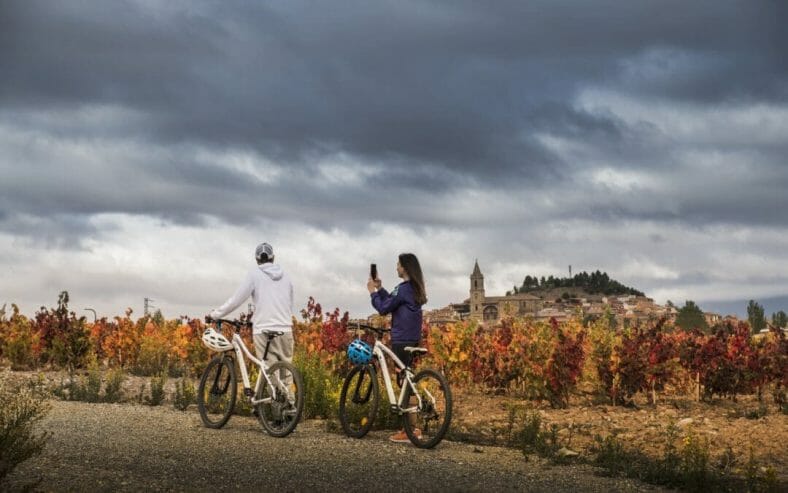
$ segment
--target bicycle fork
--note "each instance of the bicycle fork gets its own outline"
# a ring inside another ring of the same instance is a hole
[[[360,371],[360,375],[357,381],[353,393],[351,401],[356,404],[364,404],[368,402],[371,396],[373,386],[371,382],[367,388],[364,396],[362,397],[360,393],[365,376],[368,376],[369,379],[375,378],[374,372],[369,370],[368,367],[363,367]]]
[[[228,389],[231,380],[229,371],[226,376],[222,375],[222,371],[225,367],[224,363],[229,358],[231,367],[234,363],[233,358],[225,356],[222,361],[214,377],[212,384],[210,388],[210,393],[213,395],[222,395],[226,393]],[[222,377],[225,377],[224,381],[225,382],[221,382]]]

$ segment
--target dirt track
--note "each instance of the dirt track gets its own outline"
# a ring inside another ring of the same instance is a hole
[[[374,432],[364,439],[358,440],[327,432],[322,421],[303,422],[289,438],[277,439],[267,436],[254,418],[234,417],[223,430],[212,430],[203,428],[196,410],[181,412],[169,407],[151,407],[126,404],[93,404],[53,401],[51,411],[39,427],[52,433],[44,454],[20,465],[0,486],[1,490],[20,490],[40,480],[34,491],[138,491],[163,490],[348,491],[469,491],[660,491],[654,487],[630,480],[599,477],[587,466],[552,466],[532,456],[528,461],[517,451],[503,448],[483,447],[445,441],[433,450],[420,450],[408,445],[388,443],[386,433]]]

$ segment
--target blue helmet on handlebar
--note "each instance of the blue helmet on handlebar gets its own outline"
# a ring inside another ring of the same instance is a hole
[[[355,339],[349,344],[347,352],[348,358],[350,362],[356,365],[361,365],[369,363],[372,358],[372,349],[368,344],[360,339]]]

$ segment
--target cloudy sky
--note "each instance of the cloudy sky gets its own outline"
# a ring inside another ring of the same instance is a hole
[[[432,308],[466,298],[473,261],[478,258],[489,294],[503,294],[527,274],[544,276],[598,269],[662,302],[692,299],[705,308],[744,311],[744,299],[758,299],[771,311],[788,308],[788,3],[780,1],[451,1],[336,2],[94,1],[52,2],[1,0],[0,17],[0,303],[15,302],[29,315],[42,305],[53,306],[61,289],[70,291],[74,311],[92,307],[110,317],[131,306],[139,315],[146,296],[169,317],[200,316],[229,297],[252,262],[254,248],[261,240],[273,243],[278,260],[294,279],[298,308],[312,295],[325,305],[363,316],[370,312],[365,286],[368,263],[377,262],[385,286],[394,285],[396,254],[409,250],[421,258]]]

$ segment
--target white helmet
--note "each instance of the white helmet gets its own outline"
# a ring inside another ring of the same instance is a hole
[[[204,332],[202,338],[203,343],[209,348],[215,351],[220,352],[231,350],[233,348],[231,343],[220,333],[216,332],[214,329],[209,327]]]

